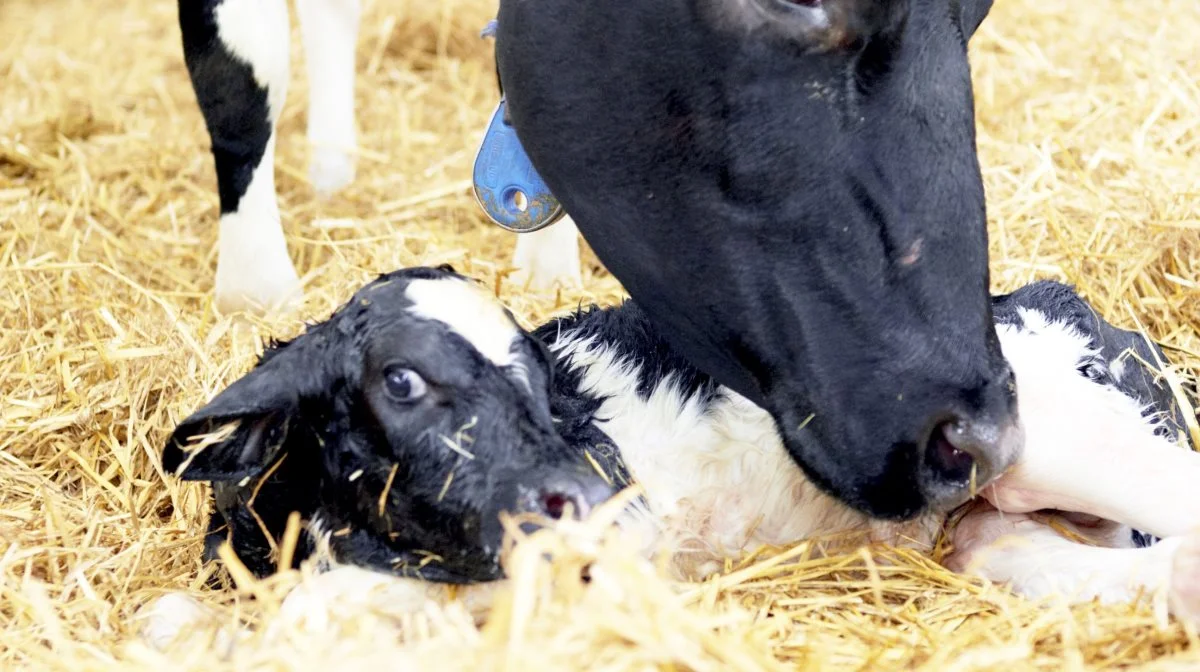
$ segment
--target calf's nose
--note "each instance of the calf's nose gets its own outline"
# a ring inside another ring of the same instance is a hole
[[[613,488],[597,476],[565,474],[551,478],[535,489],[529,510],[554,520],[558,520],[569,514],[576,519],[584,519],[593,508],[612,497],[615,492]]]

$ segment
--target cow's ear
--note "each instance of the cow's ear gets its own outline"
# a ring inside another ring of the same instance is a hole
[[[163,449],[162,462],[164,470],[185,480],[198,481],[237,481],[258,475],[279,457],[305,399],[319,399],[330,394],[340,376],[334,370],[343,360],[327,340],[327,335],[344,340],[334,329],[317,329],[269,352],[258,365],[177,426]]]
[[[989,13],[994,0],[954,0],[959,7],[960,24],[964,35],[968,40],[973,36]]]

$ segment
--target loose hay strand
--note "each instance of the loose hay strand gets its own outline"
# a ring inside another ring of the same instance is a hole
[[[263,318],[217,315],[211,300],[219,209],[209,144],[183,65],[175,4],[133,0],[9,0],[0,7],[0,391],[0,668],[87,671],[368,668],[465,669],[784,669],[1047,670],[1067,667],[1164,669],[1198,665],[1196,633],[1174,624],[1161,628],[1152,607],[1087,604],[1064,610],[1017,599],[1000,588],[948,573],[923,554],[871,545],[824,557],[822,540],[754,553],[703,585],[675,584],[625,546],[584,525],[529,538],[514,559],[516,580],[480,625],[459,604],[388,618],[387,605],[344,612],[319,633],[265,637],[295,571],[257,582],[222,546],[237,591],[208,591],[201,555],[210,501],[207,488],[163,473],[159,453],[175,425],[248,369],[268,339],[292,337],[378,273],[409,265],[449,263],[491,287],[527,327],[582,304],[619,302],[624,293],[583,244],[585,289],[523,291],[511,275],[513,237],[486,223],[468,189],[472,155],[496,100],[492,45],[476,36],[495,11],[494,0],[370,0],[364,4],[356,93],[360,131],[356,182],[330,199],[317,199],[307,184],[306,76],[297,26],[292,27],[292,84],[279,122],[277,176],[282,221],[307,294],[298,315]],[[1121,0],[1010,0],[997,4],[971,45],[981,164],[987,189],[993,291],[1007,291],[1038,276],[1073,281],[1105,317],[1161,341],[1174,360],[1167,382],[1189,415],[1200,362],[1200,197],[1195,186],[1200,148],[1200,9],[1193,0],[1165,0],[1152,11]],[[256,630],[226,657],[214,634],[166,655],[138,645],[134,613],[168,591],[181,591],[217,611],[216,626],[247,624]],[[299,528],[290,523],[277,551],[287,567]],[[405,623],[399,639],[387,624]]]

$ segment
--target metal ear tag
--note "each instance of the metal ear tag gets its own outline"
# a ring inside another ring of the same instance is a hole
[[[506,101],[502,99],[492,117],[476,157],[473,172],[473,186],[476,200],[492,222],[509,231],[524,233],[540,230],[554,223],[564,215],[563,208],[534,168],[516,135],[515,129],[506,122]]]

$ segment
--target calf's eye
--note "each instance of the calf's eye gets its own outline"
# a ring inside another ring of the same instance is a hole
[[[1084,377],[1094,382],[1102,382],[1105,376],[1105,372],[1104,368],[1101,364],[1094,362],[1089,362],[1080,365],[1077,370]]]
[[[398,402],[411,402],[419,399],[424,396],[427,390],[427,386],[423,378],[413,370],[399,367],[388,367],[384,373],[384,382],[386,391],[389,397]]]

